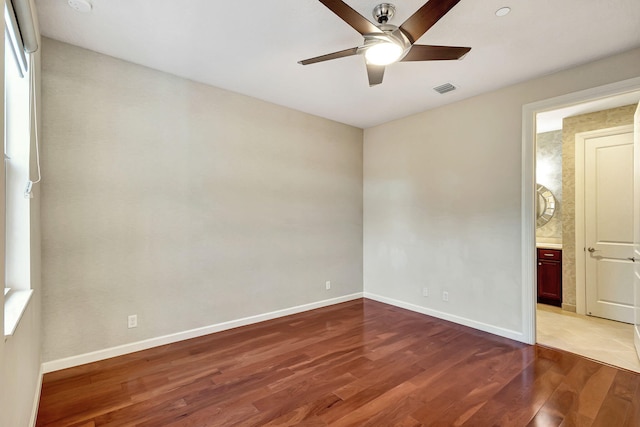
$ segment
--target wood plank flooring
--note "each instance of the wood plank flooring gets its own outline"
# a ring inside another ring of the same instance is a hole
[[[37,426],[175,426],[405,426],[640,426],[640,375],[571,354],[539,346],[529,346],[423,315],[365,299],[358,300],[48,374],[44,376]]]

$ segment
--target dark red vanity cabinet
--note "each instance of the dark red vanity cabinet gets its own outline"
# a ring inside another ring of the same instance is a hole
[[[537,248],[537,302],[561,307],[562,302],[562,251],[555,249],[549,249]]]

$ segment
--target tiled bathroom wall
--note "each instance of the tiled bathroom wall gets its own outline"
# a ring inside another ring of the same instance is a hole
[[[563,205],[562,182],[562,130],[557,130],[538,134],[536,140],[536,179],[537,183],[545,186],[551,191],[556,199],[556,207],[554,215],[548,223],[536,229],[536,238],[538,242],[562,243],[562,210]]]

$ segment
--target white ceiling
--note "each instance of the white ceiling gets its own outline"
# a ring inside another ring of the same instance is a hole
[[[355,126],[365,128],[640,46],[640,0],[462,0],[417,42],[423,44],[470,46],[472,51],[460,61],[417,62],[399,63],[388,66],[382,85],[369,88],[363,58],[356,56],[306,66],[298,65],[299,60],[360,45],[364,39],[317,0],[91,0],[94,9],[85,15],[69,7],[66,0],[36,0],[41,31],[45,36],[194,80]],[[398,10],[391,23],[399,25],[419,8],[426,0],[392,0]],[[368,19],[379,0],[346,0],[348,4]],[[431,89],[448,81],[459,88],[442,96]],[[502,6],[511,6],[511,13],[500,19],[494,12]]]

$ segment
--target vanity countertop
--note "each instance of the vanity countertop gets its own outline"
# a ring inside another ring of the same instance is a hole
[[[537,242],[536,245],[537,248],[548,249],[553,249],[562,250],[562,244],[560,243],[551,243]]]

